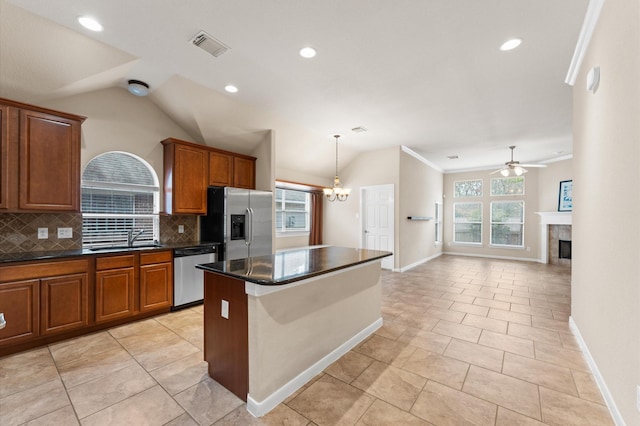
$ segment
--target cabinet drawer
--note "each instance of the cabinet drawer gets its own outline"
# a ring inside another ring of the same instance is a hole
[[[103,257],[96,258],[96,270],[102,270],[132,267],[134,266],[135,254],[128,254],[126,255]]]
[[[88,269],[88,259],[75,260],[48,262],[24,264],[13,266],[0,267],[0,271],[1,281],[13,281],[31,279],[40,279],[38,278],[79,273],[86,273]]]
[[[173,258],[173,251],[154,251],[147,253],[140,253],[140,265],[145,265],[159,263],[171,262]]]

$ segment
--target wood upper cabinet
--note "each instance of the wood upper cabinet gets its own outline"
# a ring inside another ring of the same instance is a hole
[[[164,149],[164,175],[165,213],[170,214],[206,214],[206,190],[208,182],[209,155],[207,150],[196,144],[171,138],[163,141]]]
[[[41,325],[40,329],[42,335],[66,331],[87,326],[89,322],[88,303],[88,273],[76,274],[42,279],[40,291],[41,299],[40,303],[41,309]]]
[[[135,256],[132,254],[117,256],[96,258],[95,306],[95,319],[97,323],[123,318],[134,315],[137,311],[135,298],[136,294],[135,269]]]
[[[232,186],[233,178],[234,159],[233,155],[215,151],[211,151],[209,154],[209,179],[208,181],[210,186]]]
[[[9,137],[8,114],[8,106],[0,104],[0,209],[8,209],[8,202],[9,164],[9,152],[8,147]]]
[[[243,157],[236,156],[234,159],[233,186],[240,188],[255,189],[255,158]]]
[[[171,251],[140,253],[140,312],[145,312],[161,308],[172,306],[173,286],[173,255]]]
[[[37,279],[0,283],[0,313],[4,314],[6,324],[5,328],[0,329],[0,346],[12,344],[32,339],[39,335],[39,280]]]
[[[84,117],[63,113],[0,98],[1,115],[0,130],[2,137],[2,148],[0,162],[0,208],[12,211],[63,211],[80,212],[80,169],[81,127]]]

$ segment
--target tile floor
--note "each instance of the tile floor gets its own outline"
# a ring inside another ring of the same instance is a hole
[[[613,423],[568,324],[570,309],[570,277],[568,268],[528,263],[449,256],[444,256],[404,273],[383,272],[382,303],[384,326],[260,420],[249,416],[242,401],[208,377],[203,360],[202,305],[0,359],[0,425],[315,425],[608,425]]]

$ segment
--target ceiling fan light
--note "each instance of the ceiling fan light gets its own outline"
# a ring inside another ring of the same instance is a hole
[[[515,174],[518,176],[522,175],[525,171],[526,170],[519,166],[516,166],[514,169]]]
[[[505,168],[500,171],[500,174],[504,177],[508,177],[510,173],[509,170],[510,169]]]

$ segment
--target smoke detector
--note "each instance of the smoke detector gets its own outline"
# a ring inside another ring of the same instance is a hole
[[[199,31],[190,41],[192,44],[204,50],[208,53],[215,57],[218,57],[227,51],[230,48],[212,36],[204,31]]]

